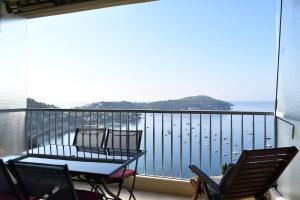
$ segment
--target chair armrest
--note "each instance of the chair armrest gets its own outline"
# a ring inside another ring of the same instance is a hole
[[[219,185],[203,172],[197,167],[194,165],[190,165],[189,167],[193,173],[195,173],[198,177],[199,178],[200,178],[213,189],[216,191],[219,191]]]

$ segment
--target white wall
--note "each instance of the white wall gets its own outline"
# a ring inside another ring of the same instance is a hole
[[[300,0],[282,0],[283,4],[282,15],[282,26],[281,39],[280,60],[279,79],[278,92],[278,109],[277,111],[281,113],[285,119],[295,124],[295,138],[292,140],[292,130],[290,125],[279,121],[278,126],[278,146],[282,147],[285,146],[296,146],[300,151]],[[300,152],[298,154],[291,164],[281,177],[278,182],[279,187],[278,188],[279,192],[287,199],[298,200],[300,199]]]
[[[27,65],[26,46],[26,20],[10,16],[4,13],[0,21],[0,109],[17,108],[26,108],[26,69]],[[0,113],[0,155],[16,152],[24,149],[24,123],[25,113]]]
[[[278,181],[278,190],[285,199],[295,200],[299,200],[300,198],[300,191],[299,187],[300,183],[300,153],[298,153],[287,169],[285,171]],[[289,120],[291,122],[295,124],[296,126],[295,138],[292,140],[291,130],[291,126],[285,123],[281,122],[280,121],[278,127],[279,135],[278,140],[279,146],[283,147],[288,146],[296,146],[300,151],[300,123],[299,121]]]

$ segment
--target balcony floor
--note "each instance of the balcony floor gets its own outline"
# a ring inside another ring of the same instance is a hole
[[[149,192],[145,191],[137,190],[136,189],[134,193],[135,195],[137,200],[158,200],[156,199],[165,200],[190,200],[191,198],[192,197],[177,196],[165,194]],[[123,199],[129,199],[129,195],[127,191],[125,189],[123,192],[122,190],[121,197]]]
[[[137,200],[158,200],[156,199],[165,200],[189,200],[192,198],[190,197],[182,196],[178,196],[166,194],[150,192],[146,191],[139,190],[135,190],[134,193]],[[91,188],[87,185],[82,183],[75,183],[75,188],[77,189],[81,189],[88,190]],[[129,192],[125,189],[123,189],[121,193],[121,198],[124,199],[129,199]],[[115,193],[116,193],[117,188],[115,187],[110,187],[111,191]]]
[[[189,196],[179,196],[168,194],[158,193],[146,191],[138,190],[134,190],[134,193],[137,200],[155,200],[159,199],[162,200],[188,200],[192,199],[192,196],[188,197]],[[90,186],[86,184],[82,183],[75,182],[75,188],[77,189],[90,190]],[[121,199],[125,199],[123,200],[129,199],[129,192],[125,189],[123,189],[121,193]],[[110,190],[114,193],[117,193],[117,187],[115,186],[109,186]],[[242,200],[254,200],[254,198],[246,198]],[[197,198],[200,200],[204,199],[203,197],[199,197],[201,198]],[[270,197],[267,199],[271,199]]]

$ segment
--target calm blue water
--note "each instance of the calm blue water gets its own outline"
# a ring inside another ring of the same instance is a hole
[[[253,125],[253,117],[245,115],[243,118],[243,129],[242,126],[242,117],[239,115],[233,115],[232,120],[230,115],[222,115],[222,120],[220,120],[220,115],[212,115],[210,120],[209,115],[202,115],[200,120],[200,115],[194,115],[182,114],[182,129],[180,129],[180,114],[173,114],[173,123],[171,123],[171,114],[164,114],[163,119],[161,114],[149,114],[143,115],[137,126],[132,123],[129,128],[133,130],[138,129],[143,130],[143,135],[141,148],[147,150],[146,156],[142,157],[139,161],[139,174],[145,174],[187,178],[191,175],[188,167],[190,163],[200,166],[206,173],[219,176],[221,165],[225,163],[236,162],[240,155],[242,149],[264,148],[264,137],[266,133],[266,145],[270,147],[274,146],[274,124],[273,117],[255,116]],[[231,110],[238,111],[274,111],[274,104],[271,102],[232,102],[234,105]],[[63,140],[65,145],[68,140],[68,135],[65,135]],[[73,141],[74,133],[71,133],[70,141]],[[55,140],[50,140],[53,145]],[[266,119],[266,130],[264,125]],[[231,141],[231,133],[232,135],[232,144]],[[126,129],[125,125],[122,129]],[[230,152],[232,147],[232,155]]]
[[[200,166],[207,173],[214,175],[219,175],[220,171],[221,165],[225,163],[236,162],[240,155],[242,149],[264,148],[264,133],[267,139],[266,144],[269,147],[274,146],[274,124],[272,116],[266,117],[266,133],[265,133],[264,120],[264,116],[255,116],[253,125],[253,116],[243,116],[243,130],[241,125],[242,120],[240,115],[232,116],[232,133],[231,130],[231,119],[230,115],[223,115],[220,124],[220,115],[212,115],[210,119],[209,115],[202,115],[201,120],[199,115],[184,115],[182,117],[182,133],[180,130],[180,115],[173,115],[173,129],[172,131],[171,116],[166,114],[164,115],[163,124],[161,114],[154,114],[155,127],[153,129],[153,114],[146,114],[146,131],[144,128],[144,117],[138,125],[138,129],[144,130],[144,135],[142,142],[142,148],[147,150],[146,156],[141,159],[139,167],[140,174],[141,173],[188,178],[190,174],[188,167],[190,163]],[[238,111],[268,111],[272,112],[274,109],[274,104],[271,102],[233,102],[234,106],[231,110]],[[170,156],[173,155],[173,164]],[[173,140],[173,148],[170,146]],[[130,128],[135,129],[135,125]],[[230,152],[232,147],[232,157]],[[211,119],[211,130],[210,127],[210,121]],[[231,141],[231,133],[232,135],[232,144]]]

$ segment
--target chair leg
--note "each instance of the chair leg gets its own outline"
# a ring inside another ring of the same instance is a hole
[[[119,186],[117,196],[119,197],[121,192],[124,181],[123,179],[120,183],[119,181],[119,185],[118,188]]]
[[[104,189],[108,195],[112,197],[112,199],[116,200],[120,200],[122,199],[115,194],[110,191],[107,185],[105,180],[103,179],[105,178],[100,178],[99,180]],[[108,199],[107,196],[106,198]]]
[[[132,196],[134,200],[136,200],[136,199],[133,193],[134,188],[135,184],[136,177],[138,164],[138,159],[135,164],[135,171],[132,183],[132,187],[131,187],[129,200],[131,200],[131,198]]]
[[[131,199],[132,196],[134,200],[136,200],[135,195],[133,193],[134,188],[135,184],[136,177],[136,173],[135,172],[133,179],[131,188],[129,192],[130,192],[130,195],[129,200]]]
[[[202,183],[204,187],[205,198],[209,200],[212,200],[212,198],[209,191],[207,184],[203,181],[202,182]]]
[[[195,200],[199,199],[198,198],[199,192],[200,194],[202,190],[201,189],[201,182],[202,182],[200,178],[197,179],[197,184],[196,185],[194,194],[192,199]]]
[[[102,189],[101,186],[97,185],[96,185],[94,189],[94,192],[99,192],[97,193],[104,194],[102,195],[106,197],[105,193]]]
[[[95,188],[95,186],[93,184],[91,187],[91,192],[94,192]]]

